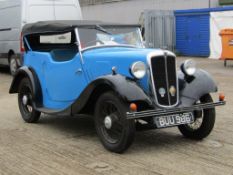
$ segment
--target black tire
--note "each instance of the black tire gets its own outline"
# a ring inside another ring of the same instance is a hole
[[[14,54],[13,54],[9,56],[9,63],[10,73],[13,77],[14,76],[19,66],[17,60],[17,59]]]
[[[129,109],[115,93],[111,92],[107,92],[103,94],[102,94],[98,100],[96,104],[95,111],[95,125],[97,133],[104,147],[108,150],[112,152],[119,153],[121,153],[128,149],[134,140],[135,132],[135,121],[133,120],[127,120],[126,117],[126,113]],[[112,123],[112,127],[107,129],[105,123],[105,121],[106,117],[112,118],[111,119]]]
[[[35,123],[39,120],[41,113],[35,110],[33,106],[32,100],[32,89],[30,81],[28,78],[23,78],[20,83],[19,87],[18,96],[18,103],[20,112],[22,117],[25,122],[30,123]],[[26,98],[24,101],[23,98]]]
[[[199,128],[194,129],[191,127],[189,126],[192,126],[188,124],[186,125],[182,125],[178,126],[179,129],[182,134],[186,137],[191,139],[200,140],[208,136],[211,132],[214,127],[216,114],[215,112],[215,108],[210,108],[212,109],[205,109],[201,111],[195,111],[194,114],[195,120],[196,120],[201,117],[202,117],[202,123],[201,123]],[[213,102],[213,100],[210,94],[206,94],[200,98],[200,102],[203,103]]]

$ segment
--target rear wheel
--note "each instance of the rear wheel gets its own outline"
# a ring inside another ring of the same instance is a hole
[[[208,136],[211,132],[214,126],[215,122],[215,108],[210,108],[212,109],[206,109],[198,111],[194,111],[194,116],[195,120],[194,123],[191,124],[181,125],[178,127],[180,131],[185,137],[193,139],[200,140]],[[207,94],[202,97],[201,97],[199,101],[202,103],[206,103],[213,102],[212,98],[210,94]]]
[[[101,141],[105,148],[112,152],[121,153],[125,151],[132,143],[134,139],[135,131],[135,124],[134,120],[127,120],[126,117],[127,108],[121,100],[115,93],[111,92],[107,92],[102,95],[98,100],[96,104],[95,113],[95,124],[97,132],[98,135]]]
[[[13,53],[12,56],[11,54],[9,58],[9,62],[10,72],[13,77],[14,76],[19,66],[18,67],[17,59]]]
[[[23,78],[20,83],[19,87],[18,98],[18,103],[21,115],[24,120],[25,121],[29,123],[34,123],[38,121],[41,113],[35,110],[33,106],[32,91],[31,83],[30,82],[28,78]]]

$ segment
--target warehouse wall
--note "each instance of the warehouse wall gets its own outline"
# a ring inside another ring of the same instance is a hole
[[[128,23],[138,23],[141,13],[145,10],[149,10],[153,9],[160,10],[171,10],[201,8],[206,8],[210,6],[213,7],[218,7],[218,0],[80,0],[80,4],[82,5],[82,10],[84,19],[93,20],[100,20],[109,22]]]

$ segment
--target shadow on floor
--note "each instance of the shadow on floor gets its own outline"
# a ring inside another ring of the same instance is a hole
[[[42,126],[49,127],[59,131],[66,132],[65,134],[75,137],[82,135],[87,135],[87,137],[90,133],[92,136],[94,132],[95,134],[95,129],[94,122],[93,118],[90,116],[82,115],[73,117],[69,116],[60,116],[46,115],[42,115],[42,116],[40,119],[38,124]]]
[[[152,130],[136,132],[135,139],[131,149],[129,149],[129,152],[141,152],[143,147],[143,153],[145,150],[156,149],[160,150],[164,148],[164,146],[171,147],[175,146],[178,147],[182,147],[187,144],[194,144],[195,142],[191,140],[184,138],[179,132],[177,128],[164,129]],[[69,137],[77,138],[81,136],[86,138],[84,139],[96,140],[97,136],[94,124],[93,116],[80,116],[76,117],[64,116],[52,116],[46,115],[41,118],[38,124],[44,127],[49,127],[54,129]]]

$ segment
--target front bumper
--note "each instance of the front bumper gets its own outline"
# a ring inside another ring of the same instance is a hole
[[[217,106],[221,106],[226,104],[226,102],[224,101],[218,101],[220,102],[207,103],[201,104],[197,104],[190,107],[180,107],[167,109],[151,110],[136,112],[127,112],[127,119],[138,119],[150,117],[162,116],[167,115],[178,114],[188,112],[192,112],[198,110],[208,109],[213,108]]]

